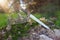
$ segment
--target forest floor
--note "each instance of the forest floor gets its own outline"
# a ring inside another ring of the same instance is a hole
[[[51,30],[49,30],[45,29],[45,28],[34,21],[35,20],[30,19],[30,21],[26,23],[22,24],[17,24],[11,25],[12,27],[10,31],[6,30],[6,25],[8,24],[7,20],[8,21],[7,17],[8,19],[8,15],[6,14],[0,14],[0,40],[7,40],[5,39],[10,40],[60,40],[60,33],[59,35],[60,31],[59,27],[60,29],[60,27],[56,26],[54,22],[55,22],[56,18],[55,17],[49,18],[51,17],[47,18],[43,17],[42,15],[37,13],[38,14],[32,14],[35,16],[40,20],[51,28]],[[13,14],[12,17],[12,18],[16,19],[14,18],[17,18],[17,14]]]

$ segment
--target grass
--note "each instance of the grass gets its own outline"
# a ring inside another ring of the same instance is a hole
[[[4,26],[5,28],[8,22],[8,14],[2,13],[0,13],[0,29],[4,28]],[[11,17],[15,19],[19,16],[15,13],[16,14],[12,14]]]
[[[43,16],[39,13],[32,14],[34,15],[34,16],[38,18],[38,19],[42,17]]]
[[[7,25],[7,18],[6,14],[0,14],[0,29],[1,29]]]
[[[8,14],[6,14],[0,13],[0,29],[4,28],[7,24],[8,22]],[[60,26],[60,11],[57,11],[55,14],[57,18],[56,22],[54,23],[59,26]],[[34,15],[34,16],[38,18],[38,19],[42,17],[44,15],[39,14],[41,13],[36,13],[32,15]],[[10,16],[15,19],[18,18],[18,14],[16,13],[14,13]],[[23,12],[20,13],[25,17],[27,15]],[[45,15],[48,16],[48,14]]]
[[[6,14],[0,13],[0,29],[4,28],[7,24],[8,22],[8,14]],[[18,14],[16,13],[14,13],[10,16],[14,19],[18,18]],[[42,16],[40,14],[36,13],[32,15],[37,16],[35,17],[39,18]],[[23,14],[25,18],[26,16],[27,15],[23,12],[21,12],[22,16]]]

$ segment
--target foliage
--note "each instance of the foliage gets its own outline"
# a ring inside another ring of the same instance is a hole
[[[18,24],[12,25],[11,33],[13,40],[17,40],[17,38],[23,36],[27,35],[27,33],[30,27],[29,24],[23,23],[25,24]]]
[[[31,26],[28,22],[26,23],[21,23],[12,25],[12,27],[10,31],[8,33],[7,31],[4,38],[7,39],[10,34],[12,36],[12,40],[17,40],[19,36],[20,37],[21,37],[29,35],[28,32],[29,32],[31,28],[35,27],[35,26],[39,24],[35,22],[33,22]]]
[[[8,14],[0,14],[1,15],[0,18],[1,18],[0,21],[0,29],[1,29],[5,31],[6,31],[4,38],[4,40],[7,39],[9,35],[12,35],[13,40],[17,40],[18,37],[20,37],[28,35],[27,32],[28,32],[30,28],[35,27],[33,26],[38,25],[35,21],[31,23],[33,24],[31,25],[28,23],[22,23],[24,24],[19,23],[17,24],[11,25],[12,27],[10,31],[8,33],[5,28],[6,28],[8,21]],[[11,17],[14,19],[15,19],[19,16],[15,13],[14,13],[10,15],[12,16]],[[36,14],[38,15],[40,14]],[[35,16],[36,16],[36,15],[35,14]],[[39,16],[37,16],[37,17],[38,17]],[[4,29],[5,29],[6,30],[4,30]]]

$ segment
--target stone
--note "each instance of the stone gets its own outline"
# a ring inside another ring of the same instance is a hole
[[[48,37],[48,36],[42,34],[41,36],[40,34],[40,40],[53,40],[53,39]]]
[[[57,37],[60,37],[60,30],[58,29],[54,29],[54,32]]]
[[[9,23],[6,28],[7,31],[10,31],[11,29],[11,25]]]
[[[54,31],[52,30],[47,30],[47,31],[46,35],[51,38],[54,39],[56,37]]]

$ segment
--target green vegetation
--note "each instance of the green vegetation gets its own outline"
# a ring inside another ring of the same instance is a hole
[[[1,12],[0,17],[0,29],[1,29],[5,27],[6,27],[6,26],[8,22],[8,14],[2,14]],[[18,18],[18,14],[17,13],[13,13],[12,15],[11,13],[11,17],[14,19]],[[36,13],[37,14],[32,14],[38,18],[42,17],[41,16],[40,14]],[[22,16],[24,13],[24,17],[27,15],[23,12],[21,12]],[[37,15],[38,15],[39,16],[37,16]]]
[[[2,14],[1,12],[0,17],[0,29],[6,26],[8,22],[8,18],[7,14]],[[54,23],[58,26],[60,26],[60,11],[56,11],[55,14],[57,18],[56,22]],[[48,15],[48,13],[44,14],[47,15],[45,16],[39,13],[34,13],[36,14],[32,14],[38,18],[38,19],[42,17],[46,17],[46,16],[49,18],[52,14],[50,16],[48,17],[49,13]],[[18,18],[18,14],[16,13],[14,13],[10,16],[15,19]],[[24,14],[25,15],[22,11],[21,14],[22,12],[22,16]]]
[[[58,29],[60,28],[60,11],[57,11],[55,14],[57,18],[56,22],[54,23],[56,24]]]
[[[17,40],[18,37],[27,36],[29,34],[27,34],[31,27],[32,28],[34,27],[39,24],[37,23],[36,22],[32,20],[32,25],[31,25],[27,22],[28,23],[23,23],[22,25],[22,23],[11,25],[12,27],[9,33],[8,31],[5,35],[7,36],[3,37],[6,39],[10,34],[12,36],[13,40]],[[8,22],[8,15],[6,14],[0,14],[0,29],[1,29],[5,27],[6,27],[6,26]],[[55,15],[57,18],[57,20],[53,23],[56,23],[54,24],[58,26],[54,27],[55,28],[60,28],[60,11],[57,11],[55,14]],[[39,20],[39,18],[48,16],[48,14],[45,15],[47,16],[44,16],[40,13],[36,13],[32,15],[36,16]],[[15,14],[12,14],[11,17],[15,19],[19,17],[18,16],[16,12]],[[46,19],[50,18],[50,17],[52,14],[51,15]],[[22,15],[23,15],[23,14],[22,13]]]
[[[7,18],[6,14],[0,14],[0,29],[6,26],[7,24]]]
[[[39,13],[32,14],[34,15],[34,16],[38,18],[38,19],[42,17],[43,16]]]

